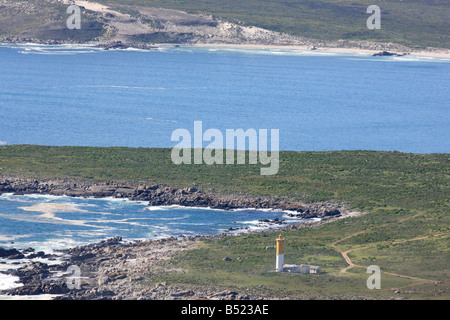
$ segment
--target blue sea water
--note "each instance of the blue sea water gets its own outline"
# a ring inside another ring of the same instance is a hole
[[[0,198],[0,247],[26,248],[31,246],[37,250],[50,251],[99,241],[120,235],[124,240],[149,239],[158,239],[172,236],[213,235],[222,233],[237,234],[244,232],[272,229],[282,226],[259,221],[265,219],[278,219],[290,223],[314,220],[308,219],[289,218],[284,211],[247,209],[225,210],[189,207],[169,206],[148,206],[147,202],[142,202],[113,198],[77,198],[62,196],[40,195],[24,195],[2,194]]]
[[[151,51],[139,50],[118,50],[104,51],[88,47],[52,46],[5,46],[0,46],[0,140],[2,144],[79,145],[99,146],[172,147],[177,143],[171,141],[171,134],[175,129],[184,128],[192,132],[195,119],[203,121],[203,129],[216,128],[223,132],[227,129],[280,129],[280,150],[312,151],[333,150],[379,150],[421,153],[445,153],[450,151],[449,115],[450,60],[429,59],[413,57],[372,57],[368,55],[320,53],[280,50],[240,50],[205,48],[166,48]]]

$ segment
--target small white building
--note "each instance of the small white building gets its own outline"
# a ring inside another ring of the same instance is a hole
[[[321,272],[320,267],[316,266],[305,265],[303,264],[299,265],[289,264],[285,264],[283,267],[283,272],[295,273],[306,274],[318,274]]]

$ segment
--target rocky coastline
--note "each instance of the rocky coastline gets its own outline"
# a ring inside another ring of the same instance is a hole
[[[295,202],[273,199],[266,197],[254,197],[238,195],[217,195],[205,192],[192,187],[179,188],[155,184],[141,184],[109,182],[99,183],[71,180],[44,180],[0,177],[0,195],[4,193],[12,193],[17,195],[34,194],[42,194],[59,196],[104,198],[109,197],[148,202],[148,206],[168,206],[175,205],[191,207],[201,207],[226,210],[246,208],[263,209],[274,209],[290,211],[299,218],[306,218],[338,216],[346,209],[343,205],[330,202],[321,202],[309,203]]]
[[[356,52],[363,50],[374,51],[373,56],[405,56],[418,52],[439,53],[443,52],[448,53],[448,50],[440,48],[426,48],[420,47],[414,48],[399,44],[393,43],[384,43],[364,41],[339,40],[337,41],[325,40],[303,39],[300,41],[271,42],[257,41],[245,41],[233,39],[228,41],[220,41],[218,42],[206,40],[191,41],[176,43],[152,43],[138,42],[130,40],[92,41],[88,42],[58,39],[43,39],[31,37],[19,37],[10,36],[6,37],[0,37],[0,44],[22,45],[26,44],[47,45],[78,45],[82,46],[84,45],[105,50],[109,50],[113,49],[118,50],[134,49],[151,50],[156,50],[162,46],[173,46],[177,47],[184,46],[218,46],[225,45],[238,47],[255,46],[273,46],[278,48],[295,49],[304,47],[307,50],[316,51],[320,49],[332,50],[333,49],[352,49]]]
[[[220,239],[233,233],[224,233],[216,236],[182,236],[163,239],[127,242],[118,237],[93,244],[62,250],[49,254],[29,248],[23,249],[8,249],[0,248],[0,259],[6,259],[20,263],[20,267],[2,272],[19,278],[22,286],[11,289],[0,291],[0,295],[21,296],[32,296],[46,294],[54,295],[53,300],[139,300],[214,299],[239,300],[278,299],[284,297],[266,297],[259,292],[246,290],[237,292],[218,287],[170,286],[165,283],[155,283],[151,285],[143,283],[164,271],[185,272],[184,270],[164,270],[160,263],[171,258],[177,251],[195,248],[198,243],[207,239]],[[219,196],[205,193],[194,188],[177,188],[152,184],[139,184],[107,182],[103,183],[95,183],[61,180],[40,180],[2,177],[0,181],[0,193],[65,195],[75,197],[111,197],[142,201],[148,201],[149,205],[177,205],[218,208],[222,209],[253,208],[290,210],[292,216],[305,218],[312,217],[322,217],[321,221],[285,225],[281,230],[285,229],[289,230],[314,226],[348,216],[344,207],[330,202],[306,204],[293,202],[277,201],[272,199],[237,196]],[[67,285],[71,275],[68,268],[75,265],[80,269],[80,287]],[[269,224],[283,224],[283,221],[260,221]]]
[[[6,249],[0,248],[0,258],[14,259],[14,256],[5,257],[5,254],[13,254],[19,259],[30,259],[28,263],[16,269],[10,269],[3,272],[9,275],[18,277],[23,285],[12,289],[0,291],[0,295],[6,295],[19,298],[23,296],[51,295],[53,300],[262,300],[291,299],[287,296],[268,296],[256,289],[232,290],[218,286],[192,285],[175,286],[169,285],[165,282],[149,282],[163,273],[168,272],[186,273],[186,270],[176,269],[168,269],[160,263],[170,259],[177,252],[196,248],[197,244],[208,239],[219,239],[230,235],[224,234],[212,236],[183,236],[154,240],[138,240],[129,242],[123,241],[121,237],[112,238],[97,243],[56,251],[52,254],[46,254],[42,252],[35,252],[33,248],[21,249]],[[312,222],[304,222],[284,227],[289,230],[317,226],[340,218],[335,217],[327,220]],[[79,270],[78,279],[70,270],[74,265]],[[37,257],[48,261],[59,262],[50,264],[40,261]],[[223,261],[231,261],[229,257],[224,257]]]

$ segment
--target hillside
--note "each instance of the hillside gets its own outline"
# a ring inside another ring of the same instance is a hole
[[[216,1],[186,1],[134,0],[125,1],[111,0],[86,1],[56,0],[0,0],[0,42],[74,43],[95,41],[103,43],[114,43],[118,41],[125,45],[142,46],[165,43],[178,44],[188,44],[205,43],[293,45],[328,47],[354,47],[381,50],[393,49],[398,51],[417,50],[425,47],[450,48],[450,32],[448,26],[448,15],[450,11],[450,4],[446,1],[387,1],[378,3],[382,13],[382,28],[378,30],[368,30],[365,23],[369,15],[366,11],[371,2],[360,0],[351,1],[337,0],[322,0],[262,1]],[[70,3],[75,3],[82,7],[82,30],[70,30],[66,28],[66,21],[69,16],[65,11]]]
[[[11,42],[15,40],[19,42],[28,42],[32,41],[51,44],[56,43],[68,42],[72,43],[81,42],[86,42],[96,40],[105,32],[105,25],[94,15],[87,11],[83,12],[83,32],[76,32],[79,30],[69,30],[66,26],[66,21],[69,16],[66,12],[67,8],[62,2],[55,0],[48,0],[42,1],[38,0],[22,1],[0,0],[0,42]]]
[[[180,10],[192,13],[205,13],[224,18],[242,25],[251,25],[296,36],[322,40],[361,40],[385,42],[393,42],[410,46],[426,46],[450,48],[450,29],[448,25],[448,19],[450,12],[450,2],[442,0],[435,0],[427,1],[415,0],[401,1],[395,0],[374,2],[366,0],[291,0],[287,1],[259,0],[202,1],[198,0],[191,1],[161,0],[99,0],[100,3],[113,6],[124,6],[134,5],[146,7],[157,7]],[[369,16],[366,12],[368,5],[378,4],[382,13],[382,30],[367,30],[366,21]]]

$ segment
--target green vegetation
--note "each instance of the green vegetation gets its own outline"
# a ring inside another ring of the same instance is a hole
[[[17,36],[24,38],[34,38],[42,40],[54,40],[59,41],[64,40],[78,42],[87,42],[97,39],[105,33],[104,24],[91,12],[82,9],[82,30],[71,30],[67,28],[66,23],[69,16],[66,11],[68,7],[61,2],[53,1],[31,0],[15,0],[0,6],[0,37]]]
[[[91,147],[59,147],[19,145],[0,147],[0,174],[6,175],[10,174],[43,178],[70,177],[98,181],[144,181],[182,187],[195,185],[204,190],[223,194],[230,193],[268,196],[306,201],[316,201],[333,200],[351,202],[352,206],[364,210],[375,208],[429,209],[442,208],[449,205],[449,187],[448,183],[450,163],[448,154],[411,154],[396,152],[354,151],[324,152],[280,152],[280,169],[277,175],[269,176],[260,175],[261,165],[174,165],[171,160],[171,149],[128,148],[122,147],[101,148]]]
[[[175,165],[171,162],[170,149],[69,147],[56,147],[19,145],[0,147],[0,175],[46,179],[55,178],[70,178],[97,181],[124,181],[158,183],[180,187],[191,186],[221,194],[247,194],[308,201],[336,201],[348,203],[349,208],[367,213],[357,217],[339,220],[312,228],[305,228],[283,232],[286,242],[286,263],[319,265],[325,273],[320,275],[277,274],[273,272],[275,250],[265,248],[274,245],[277,234],[273,232],[246,235],[202,242],[196,249],[180,252],[173,260],[164,262],[167,266],[185,272],[170,272],[140,281],[151,284],[160,281],[167,281],[169,285],[215,285],[237,290],[253,289],[262,294],[299,298],[347,298],[356,297],[379,298],[403,297],[421,299],[446,299],[450,298],[448,261],[450,261],[449,234],[450,154],[409,154],[397,152],[353,151],[319,152],[280,152],[280,172],[273,176],[259,176],[260,165]],[[369,290],[366,286],[367,277],[366,268],[370,265],[378,265],[382,272],[381,290]],[[356,266],[342,274],[341,270],[348,266],[341,253],[349,250],[348,257]],[[222,261],[225,256],[231,257],[232,261]],[[392,288],[397,288],[400,293],[394,293]]]
[[[404,1],[396,0],[380,1],[358,0],[292,0],[284,1],[262,0],[211,0],[207,1],[197,0],[97,0],[118,10],[125,10],[129,6],[137,7],[142,6],[182,10],[191,13],[207,13],[247,25],[253,25],[294,35],[323,40],[361,40],[387,42],[394,42],[411,46],[429,46],[450,48],[450,31],[448,17],[450,10],[450,2],[442,0],[412,0]],[[379,5],[382,15],[381,30],[369,30],[366,26],[366,21],[370,15],[366,12],[369,5]]]

